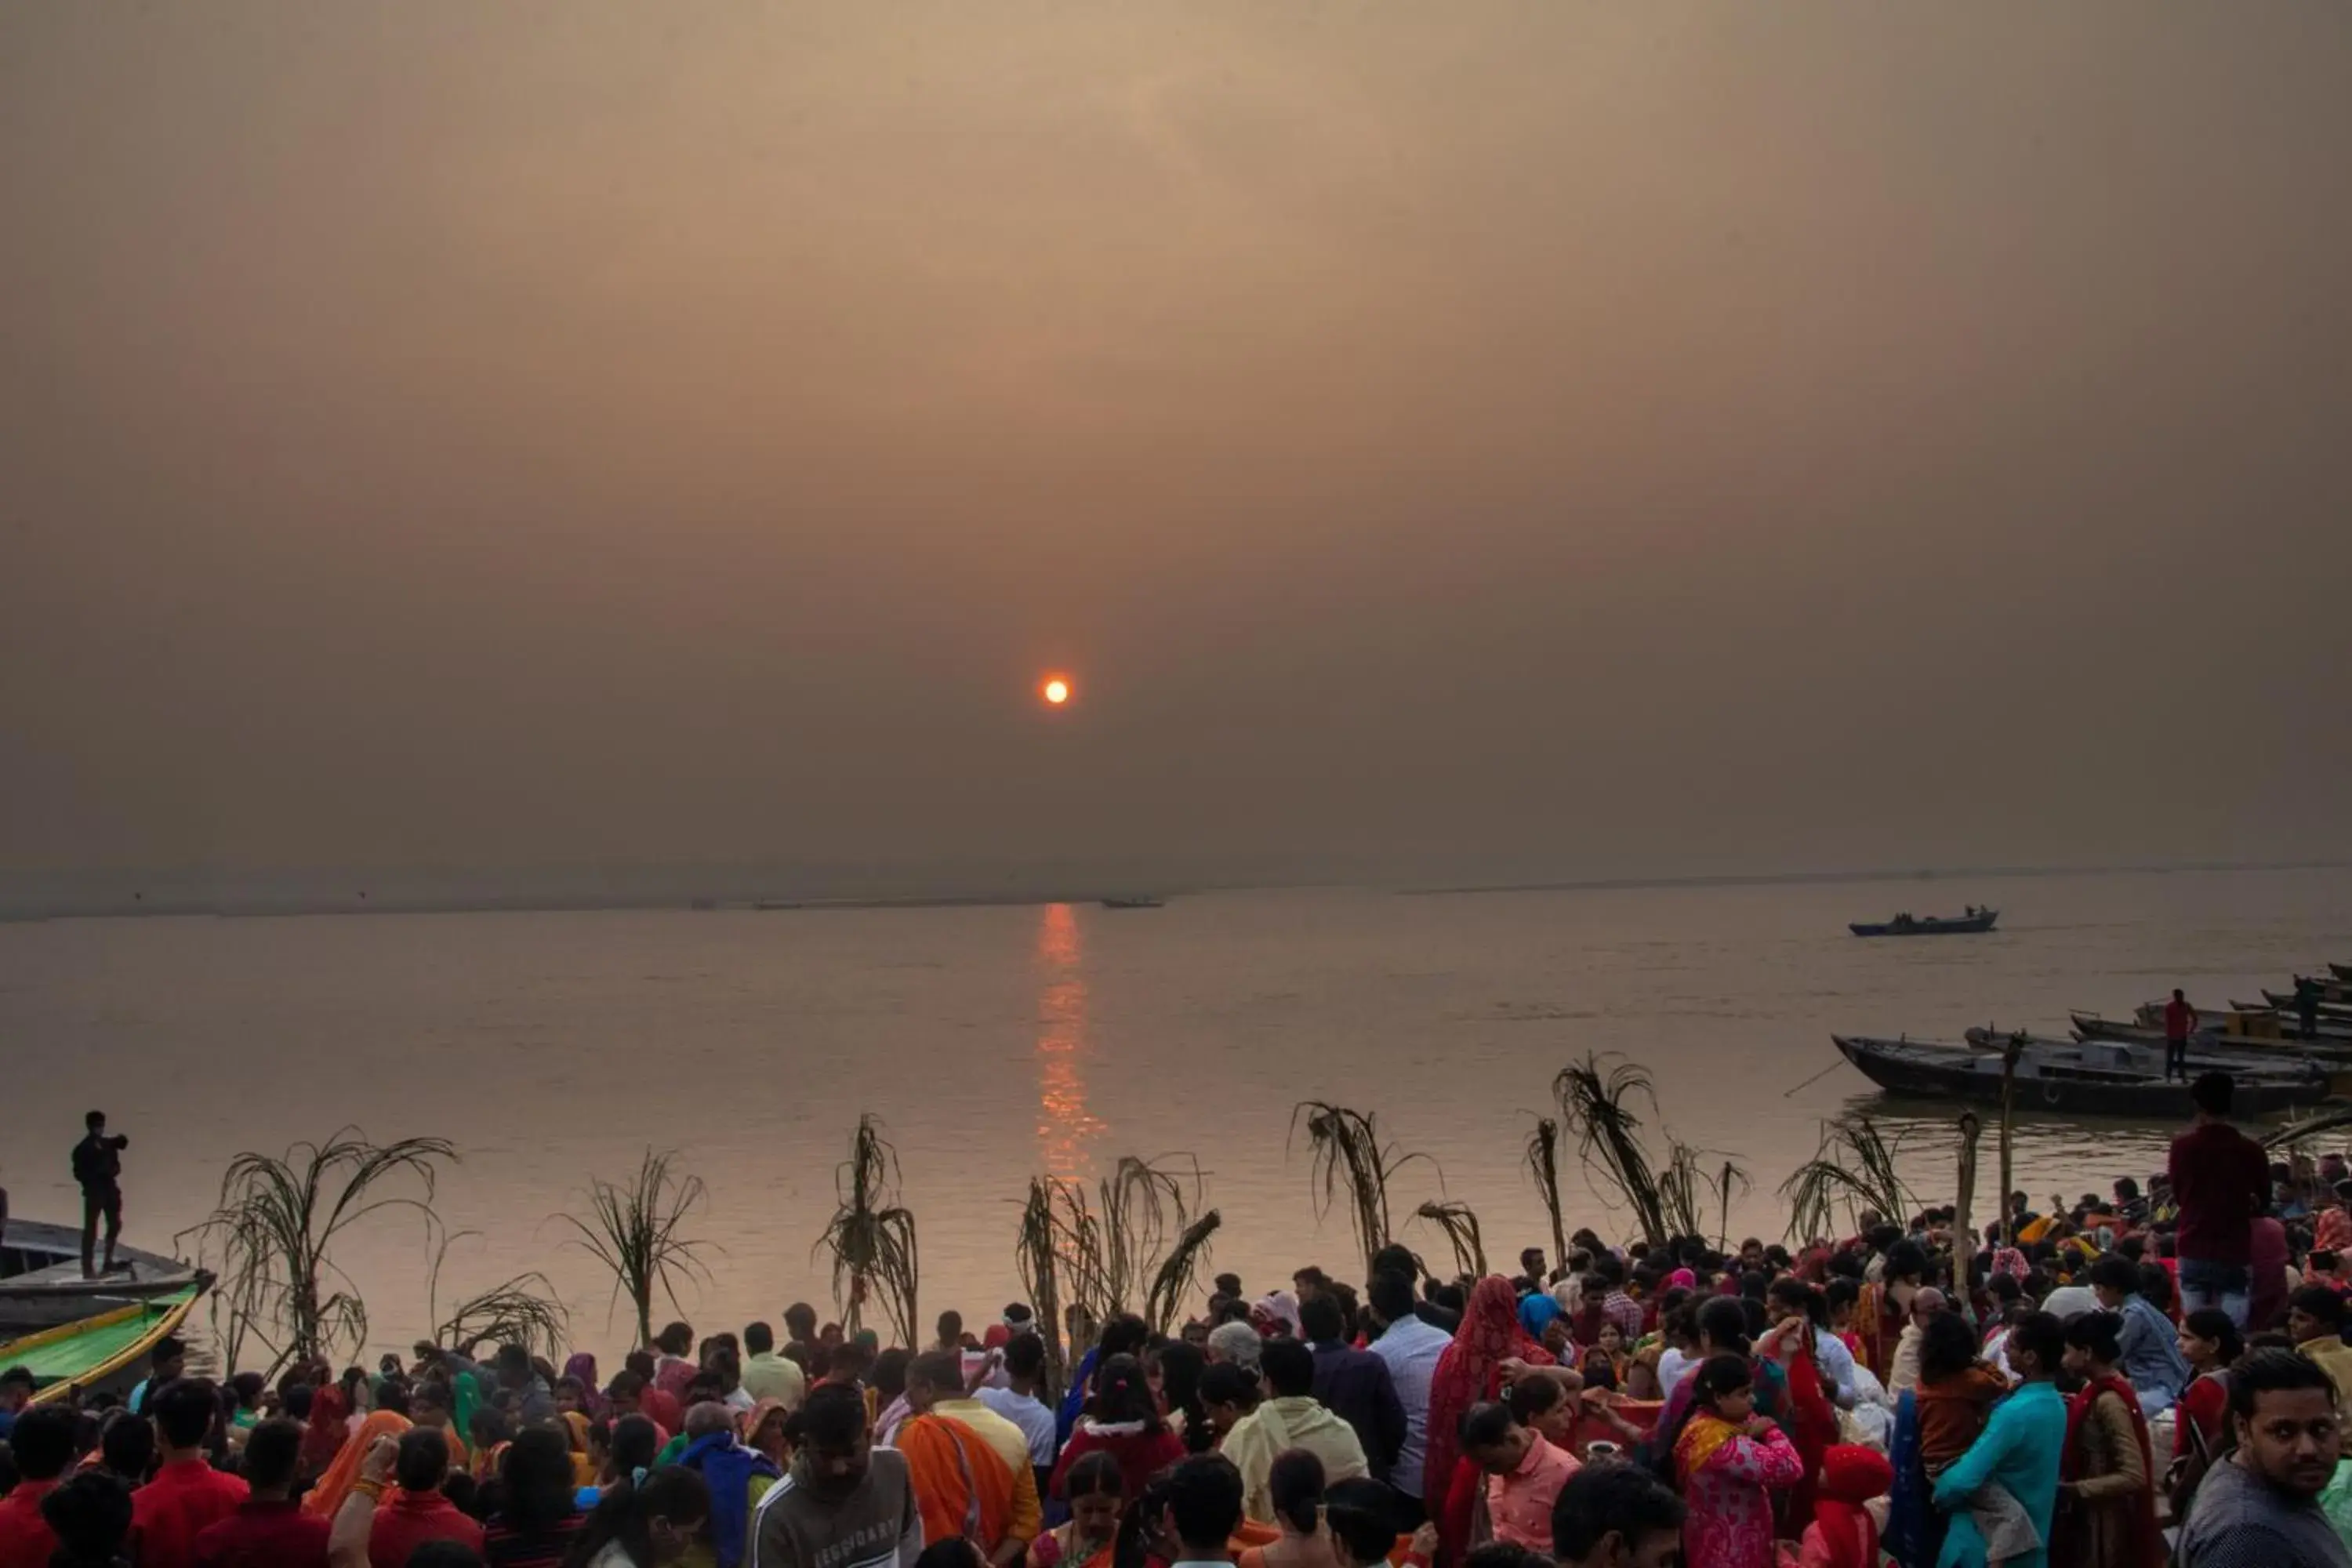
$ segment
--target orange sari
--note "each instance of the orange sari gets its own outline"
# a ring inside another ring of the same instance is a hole
[[[1013,1511],[1014,1483],[1009,1468],[992,1446],[966,1425],[950,1417],[928,1415],[908,1417],[897,1430],[894,1445],[907,1459],[927,1540],[935,1542],[961,1535],[988,1554],[1003,1540]]]
[[[362,1462],[377,1437],[401,1436],[413,1425],[407,1417],[386,1410],[371,1413],[340,1447],[331,1464],[301,1504],[307,1513],[331,1520],[351,1493],[359,1478]]]

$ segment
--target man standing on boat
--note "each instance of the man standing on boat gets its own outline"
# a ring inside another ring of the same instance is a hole
[[[2200,1019],[2194,1007],[2186,1002],[2183,991],[2176,987],[2164,1009],[2166,1041],[2166,1078],[2168,1082],[2177,1074],[2185,1080],[2188,1077],[2186,1058],[2189,1039],[2198,1027]]]
[[[115,1252],[121,1222],[121,1154],[130,1140],[124,1135],[108,1136],[104,1112],[91,1110],[86,1117],[87,1136],[75,1147],[72,1157],[73,1173],[83,1193],[84,1216],[81,1241],[81,1267],[84,1279],[99,1279],[100,1271],[92,1267],[99,1224],[102,1216],[106,1224],[103,1273],[115,1272]]]

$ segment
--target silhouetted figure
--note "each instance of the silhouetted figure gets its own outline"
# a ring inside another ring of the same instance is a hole
[[[82,1191],[85,1206],[80,1251],[83,1278],[99,1279],[100,1271],[92,1266],[100,1219],[106,1223],[103,1273],[114,1272],[116,1247],[121,1223],[121,1152],[129,1144],[127,1135],[108,1136],[104,1112],[93,1110],[86,1115],[87,1136],[75,1147],[72,1157],[73,1173]]]

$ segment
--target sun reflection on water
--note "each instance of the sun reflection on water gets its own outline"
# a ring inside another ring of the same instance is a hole
[[[1087,986],[1081,972],[1082,952],[1076,912],[1068,903],[1054,903],[1042,909],[1034,960],[1040,982],[1038,1017],[1039,1119],[1036,1131],[1041,1159],[1047,1174],[1076,1181],[1088,1169],[1087,1148],[1103,1130],[1103,1123],[1087,1110],[1083,1063],[1088,1048],[1086,1029]]]

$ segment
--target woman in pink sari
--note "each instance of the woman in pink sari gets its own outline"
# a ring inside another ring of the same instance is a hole
[[[1777,1423],[1755,1415],[1753,1378],[1746,1357],[1729,1353],[1712,1356],[1692,1375],[1694,1398],[1673,1447],[1675,1476],[1688,1509],[1683,1534],[1686,1568],[1772,1568],[1776,1556],[1770,1490],[1790,1488],[1805,1478],[1805,1464]]]

